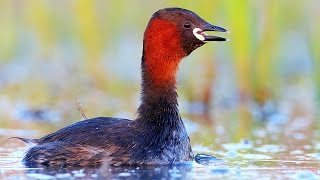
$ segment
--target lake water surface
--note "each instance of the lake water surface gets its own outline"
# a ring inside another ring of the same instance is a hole
[[[0,179],[98,179],[102,178],[123,179],[221,179],[306,179],[320,179],[320,141],[314,140],[307,140],[303,133],[292,133],[290,137],[286,137],[281,129],[283,125],[266,123],[258,126],[250,132],[250,139],[243,139],[235,143],[225,142],[229,139],[228,135],[223,135],[226,130],[222,127],[218,127],[213,133],[211,128],[205,128],[190,121],[186,121],[187,128],[191,135],[191,139],[200,139],[202,136],[207,138],[201,142],[192,142],[195,153],[200,153],[209,154],[218,158],[210,161],[205,160],[201,161],[202,165],[195,162],[165,166],[116,167],[110,167],[104,164],[101,168],[95,169],[47,169],[27,168],[22,165],[21,161],[27,148],[17,140],[9,140],[1,150],[0,169]],[[21,130],[13,130],[9,133],[16,133],[21,136],[21,132],[29,132]],[[320,135],[315,130],[312,130],[315,137]],[[209,141],[216,142],[208,145],[204,141]]]

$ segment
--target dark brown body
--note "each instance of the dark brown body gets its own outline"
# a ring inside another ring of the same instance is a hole
[[[177,8],[168,8],[157,11],[151,18],[144,34],[143,47],[143,54],[141,63],[142,79],[141,104],[138,110],[138,115],[137,119],[133,121],[108,117],[102,117],[85,120],[66,127],[56,132],[39,139],[29,140],[37,144],[29,150],[23,160],[28,167],[43,167],[98,166],[104,163],[111,165],[162,165],[194,160],[189,138],[183,123],[179,114],[176,89],[176,75],[180,61],[194,50],[203,45],[207,41],[222,41],[226,39],[202,33],[205,31],[220,31],[225,32],[225,29],[209,24],[194,13],[188,10]]]
[[[104,163],[115,165],[164,164],[170,164],[183,161],[189,161],[193,159],[193,156],[188,136],[181,120],[180,123],[169,125],[171,128],[157,128],[157,125],[140,123],[136,121],[104,117],[100,117],[79,122],[69,126],[35,141],[39,144],[30,149],[24,159],[25,164],[29,167],[54,166],[58,167],[79,166],[98,166]]]

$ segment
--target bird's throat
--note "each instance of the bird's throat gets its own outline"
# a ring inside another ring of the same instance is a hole
[[[158,123],[161,122],[167,122],[174,123],[174,121],[180,121],[179,112],[177,106],[178,106],[176,88],[176,76],[178,68],[178,64],[177,59],[146,59],[143,55],[141,64],[142,72],[142,77],[141,104],[138,110],[139,115],[138,119],[142,119],[149,122],[153,121]],[[154,63],[157,62],[162,62],[163,63]]]

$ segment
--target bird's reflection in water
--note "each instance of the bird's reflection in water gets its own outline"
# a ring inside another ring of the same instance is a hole
[[[105,164],[98,168],[85,168],[87,169],[79,168],[55,168],[33,169],[27,170],[26,175],[28,177],[37,178],[41,179],[41,177],[54,178],[73,178],[75,177],[87,179],[148,179],[169,179],[173,178],[180,179],[186,179],[187,175],[194,167],[192,162],[187,162],[185,163],[176,164],[172,165],[142,166],[122,166],[116,167]]]

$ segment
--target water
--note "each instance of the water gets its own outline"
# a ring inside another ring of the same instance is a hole
[[[0,174],[0,179],[99,179],[103,178],[122,179],[240,179],[320,179],[320,135],[316,105],[312,100],[312,93],[304,86],[292,86],[279,98],[277,105],[271,101],[262,106],[250,101],[244,108],[237,100],[231,98],[232,104],[224,99],[215,102],[215,112],[211,119],[202,119],[198,115],[202,108],[192,105],[193,111],[196,115],[183,113],[189,105],[187,101],[180,102],[186,128],[190,136],[194,153],[208,155],[197,156],[197,162],[164,166],[118,167],[112,167],[105,165],[96,169],[45,169],[25,168],[21,162],[27,147],[18,140],[8,138],[13,136],[28,137],[40,137],[70,123],[58,119],[75,119],[74,117],[70,118],[62,110],[69,110],[61,108],[41,108],[41,115],[45,114],[46,118],[41,118],[37,112],[27,106],[13,106],[8,99],[2,97],[3,114],[12,115],[10,123],[0,130],[1,143]],[[125,112],[113,115],[132,119],[132,114]],[[71,105],[76,115],[81,116],[75,105]],[[61,104],[68,105],[69,99],[64,99]],[[127,102],[122,99],[117,99],[116,102]],[[86,104],[82,103],[85,110]],[[14,130],[8,127],[16,127]]]
[[[225,160],[223,162],[204,165],[201,165],[194,162],[192,163],[179,165],[163,166],[121,167],[109,167],[105,165],[97,169],[64,169],[60,170],[52,169],[46,169],[26,168],[19,162],[21,159],[21,155],[15,152],[23,150],[19,149],[11,149],[6,152],[1,159],[1,164],[0,175],[1,179],[14,179],[18,178],[43,179],[72,179],[76,178],[93,179],[98,179],[102,177],[121,179],[202,179],[225,178],[231,179],[244,178],[242,179],[257,178],[271,179],[278,178],[307,179],[320,179],[320,168],[319,157],[314,157],[307,155],[302,157],[298,155],[275,154],[272,156],[261,154],[254,154],[250,153],[236,157],[228,157],[228,152],[226,156],[221,156],[221,158]]]
[[[297,138],[293,134],[291,138],[283,139],[281,131],[275,131],[272,141],[269,135],[270,131],[266,127],[269,125],[262,125],[254,130],[250,139],[243,139],[238,142],[231,143],[226,141],[223,136],[218,136],[214,138],[215,133],[210,132],[210,128],[205,128],[198,124],[187,121],[186,126],[191,135],[191,139],[197,139],[204,134],[208,137],[212,137],[211,141],[221,142],[204,146],[205,142],[193,142],[193,149],[196,154],[201,153],[210,155],[197,156],[196,160],[202,164],[194,162],[165,166],[116,167],[112,167],[105,165],[96,169],[46,169],[28,168],[24,167],[21,161],[27,148],[17,140],[10,139],[5,145],[5,148],[1,148],[0,173],[0,179],[94,179],[107,178],[118,179],[222,179],[257,179],[278,179],[282,178],[289,179],[320,179],[320,141],[313,140],[309,141],[302,137]],[[16,130],[10,132],[21,135],[21,131]],[[28,135],[32,132],[25,131]],[[289,143],[293,140],[294,144]]]

